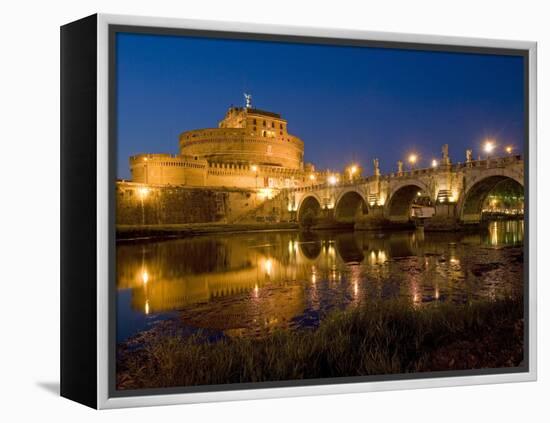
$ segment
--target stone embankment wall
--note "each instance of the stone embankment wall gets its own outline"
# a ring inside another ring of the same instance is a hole
[[[145,185],[127,182],[117,182],[116,193],[116,225],[160,225],[202,223],[230,223],[259,206],[266,199],[252,190],[190,188],[185,187]]]

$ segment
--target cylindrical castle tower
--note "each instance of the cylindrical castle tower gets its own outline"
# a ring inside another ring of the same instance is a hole
[[[288,133],[287,128],[287,121],[278,114],[249,107],[233,107],[228,110],[225,117],[219,124],[218,128],[202,129],[183,132],[179,138],[179,145],[181,155],[204,159],[211,163],[230,163],[237,164],[271,166],[297,170],[303,170],[304,143],[301,139]]]

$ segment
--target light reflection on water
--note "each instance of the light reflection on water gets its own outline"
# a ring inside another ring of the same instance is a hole
[[[520,248],[501,248],[510,245],[521,246],[523,242],[523,221],[500,221],[490,223],[486,232],[470,234],[428,233],[421,231],[378,234],[369,232],[322,233],[278,232],[253,233],[205,237],[140,244],[118,244],[117,249],[117,339],[121,341],[151,327],[152,322],[170,317],[176,317],[189,328],[204,328],[231,336],[256,335],[275,328],[314,328],[330,310],[364,305],[371,301],[401,298],[416,306],[436,301],[463,302],[479,298],[493,299],[516,294],[522,289],[522,257]]]

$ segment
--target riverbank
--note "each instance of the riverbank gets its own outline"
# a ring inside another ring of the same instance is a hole
[[[407,373],[416,372],[516,367],[523,363],[523,302],[520,298],[478,302],[470,304],[438,304],[416,308],[399,301],[373,303],[359,309],[335,312],[328,316],[317,330],[283,331],[268,333],[259,338],[226,338],[212,343],[207,336],[200,333],[189,338],[181,338],[170,324],[141,336],[139,345],[129,342],[119,345],[117,363],[117,389],[132,389],[323,378]]]
[[[413,230],[417,227],[412,223],[402,224],[388,222],[384,220],[376,224],[356,223],[344,223],[332,221],[318,223],[306,228],[295,222],[267,223],[245,223],[241,224],[213,223],[176,224],[164,225],[116,225],[116,241],[122,241],[157,240],[188,237],[220,233],[232,233],[278,231],[296,230],[316,232],[329,230],[338,231],[362,231],[369,232]],[[426,232],[477,232],[481,230],[487,231],[487,224],[465,225],[437,225],[433,224],[424,227]]]
[[[207,234],[222,233],[256,232],[267,231],[297,230],[300,226],[296,223],[286,223],[231,224],[223,223],[201,223],[185,224],[163,225],[117,225],[116,230],[116,237],[117,241],[132,241],[148,239],[152,240],[174,238],[182,238]]]

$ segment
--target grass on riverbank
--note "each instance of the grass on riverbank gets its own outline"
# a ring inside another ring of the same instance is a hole
[[[261,339],[229,339],[214,343],[205,342],[200,336],[186,339],[159,336],[149,341],[141,350],[119,353],[117,376],[117,389],[129,389],[235,383],[402,373],[445,370],[511,367],[520,365],[523,359],[523,303],[518,300],[502,300],[461,306],[445,304],[416,309],[397,303],[374,304],[361,310],[338,312],[326,318],[317,331],[278,332]]]

